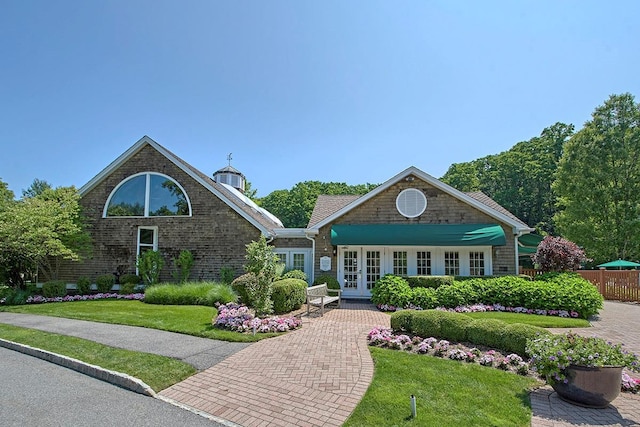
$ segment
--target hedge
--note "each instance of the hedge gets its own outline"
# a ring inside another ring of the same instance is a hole
[[[525,357],[526,353],[525,349],[527,340],[537,338],[542,335],[551,333],[546,330],[537,326],[522,324],[509,324],[497,319],[474,319],[462,313],[449,312],[436,310],[400,310],[391,315],[391,328],[395,331],[426,338],[431,337],[458,342],[467,342],[471,344],[485,346],[511,353],[515,353]]]
[[[454,283],[454,276],[410,276],[406,278],[406,279],[410,287],[415,288],[432,288],[436,289],[441,286],[450,285]]]
[[[547,276],[545,280],[537,279],[533,281],[517,276],[505,276],[485,279],[479,278],[457,281],[450,285],[440,286],[436,289],[416,287],[412,289],[406,280],[398,276],[386,275],[377,281],[372,291],[372,302],[379,305],[384,304],[402,308],[415,306],[427,309],[441,306],[452,309],[457,306],[474,304],[501,305],[507,307],[523,307],[530,309],[575,311],[583,318],[587,318],[598,313],[603,305],[603,299],[595,286],[578,275],[571,272]]]

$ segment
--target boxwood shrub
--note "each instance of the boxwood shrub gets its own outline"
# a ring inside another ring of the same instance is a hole
[[[410,276],[406,279],[410,287],[415,288],[438,288],[444,285],[450,285],[454,283],[454,276]]]
[[[532,325],[515,323],[513,324],[506,324],[504,328],[503,343],[503,350],[515,353],[521,356],[526,356],[526,351],[525,349],[527,340],[531,340],[536,339],[543,335],[550,335],[552,333],[543,328]]]
[[[85,295],[89,294],[91,285],[91,281],[89,278],[85,277],[81,277],[77,279],[76,284],[76,288],[79,295]]]
[[[277,281],[274,281],[272,287],[272,293],[271,297],[273,301],[273,309],[276,314],[280,314],[287,313],[300,308],[306,299],[306,292],[307,284],[305,280],[294,278],[288,278]]]
[[[95,281],[98,292],[103,293],[107,293],[111,291],[115,283],[115,276],[112,274],[105,274],[97,277]]]
[[[324,274],[326,275],[321,275],[316,277],[313,282],[313,285],[318,285],[326,283],[328,288],[331,289],[340,289],[340,285],[337,279],[330,275],[328,275]]]
[[[128,284],[132,284],[137,285],[142,282],[141,278],[138,275],[134,274],[124,274],[120,276],[119,281],[121,285]]]
[[[306,282],[307,280],[307,274],[300,270],[291,270],[283,274],[282,279],[291,279],[289,278],[302,280]]]
[[[390,321],[391,327],[394,331],[410,333],[413,333],[413,321],[415,310],[401,310],[393,313],[390,317]]]
[[[66,282],[59,280],[53,280],[44,283],[42,287],[42,296],[47,298],[64,297],[66,294]]]
[[[505,329],[506,323],[496,319],[476,319],[466,325],[466,334],[468,341],[475,344],[482,345],[498,349],[504,349],[505,337]]]

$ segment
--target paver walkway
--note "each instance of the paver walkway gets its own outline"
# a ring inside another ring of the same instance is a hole
[[[570,404],[561,400],[551,387],[547,386],[537,390],[531,394],[531,401],[533,414],[531,427],[616,426],[640,426],[640,396],[622,392],[606,409],[589,409]],[[638,327],[638,321],[640,317],[640,305],[606,301],[600,317],[592,322],[592,328],[574,329],[573,331],[586,336],[598,336],[616,343],[624,343],[627,349],[640,355],[640,331]],[[567,331],[559,329],[551,331],[559,333]]]
[[[370,384],[373,374],[373,363],[367,347],[366,335],[373,326],[389,326],[389,316],[376,310],[370,303],[362,304],[346,302],[342,308],[328,311],[323,317],[303,318],[303,328],[276,338],[260,341],[233,355],[222,362],[161,392],[161,396],[246,427],[261,426],[341,426],[359,402]]]

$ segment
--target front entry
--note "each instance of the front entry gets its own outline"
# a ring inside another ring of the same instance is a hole
[[[381,270],[382,250],[374,248],[370,249],[349,247],[341,251],[338,272],[338,279],[341,285],[344,297],[361,298],[369,298],[371,295],[371,290],[376,282],[381,276]]]

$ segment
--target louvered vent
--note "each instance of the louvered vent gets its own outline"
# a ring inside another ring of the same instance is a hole
[[[414,188],[410,188],[402,191],[397,197],[396,202],[397,209],[400,214],[408,218],[414,218],[419,216],[426,210],[427,204],[427,199],[423,192]]]

